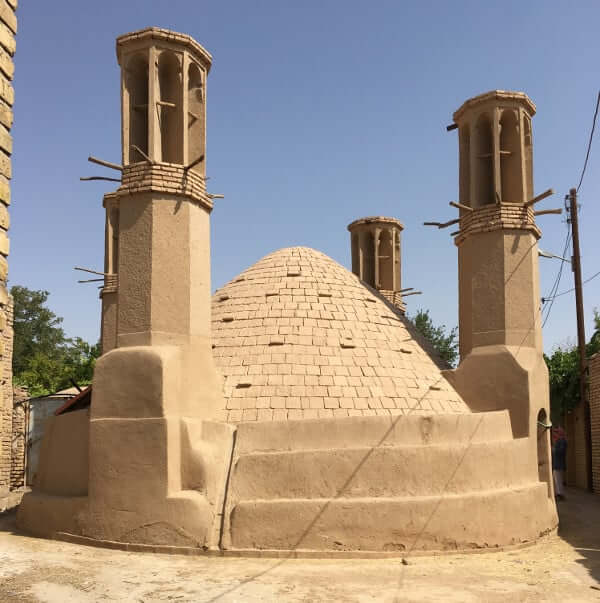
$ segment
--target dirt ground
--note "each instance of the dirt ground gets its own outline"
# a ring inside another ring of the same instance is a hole
[[[501,602],[530,601],[600,601],[600,497],[571,489],[559,507],[561,518],[560,536],[552,536],[532,547],[507,552],[433,557],[409,557],[405,566],[400,559],[356,560],[319,560],[212,558],[122,552],[33,538],[15,533],[15,512],[0,515],[0,601],[39,601],[57,603],[104,601],[200,601],[204,602],[303,601]]]

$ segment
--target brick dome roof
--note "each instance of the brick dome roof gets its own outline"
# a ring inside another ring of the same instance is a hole
[[[224,378],[224,395],[226,406],[219,417],[230,422],[297,419],[335,416],[419,413],[423,414],[466,413],[469,409],[459,395],[441,375],[440,364],[406,318],[376,291],[367,286],[348,270],[324,254],[306,247],[292,247],[273,252],[257,262],[215,293],[212,300],[213,353],[217,366]]]

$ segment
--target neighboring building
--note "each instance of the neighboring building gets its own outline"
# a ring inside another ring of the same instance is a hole
[[[13,430],[12,352],[13,343],[12,314],[12,300],[7,289],[9,241],[7,232],[10,222],[8,209],[11,199],[10,189],[12,142],[10,131],[13,120],[14,89],[11,83],[14,75],[13,57],[15,50],[15,36],[17,29],[17,21],[15,13],[17,4],[16,0],[0,0],[0,510],[7,506],[12,482],[17,483],[18,466],[13,466],[13,432],[18,432],[20,418],[18,410],[15,414],[16,426]],[[19,454],[19,443],[14,446],[15,454]]]
[[[592,469],[593,491],[600,495],[600,352],[590,358],[588,363],[589,371],[589,392],[591,423],[592,457]]]
[[[588,358],[588,390],[590,417],[590,434],[586,433],[586,406],[580,402],[573,408],[566,412],[564,417],[567,442],[567,462],[566,481],[567,485],[590,490],[600,494],[600,353]],[[591,459],[591,469],[589,464]]]
[[[14,457],[17,465],[23,468],[24,476],[20,477],[20,485],[34,485],[38,467],[41,444],[48,421],[65,403],[77,396],[80,392],[78,388],[72,387],[55,393],[26,400],[22,405],[25,410],[23,423],[26,446],[22,456],[16,453]]]
[[[13,391],[13,402],[11,460],[11,470],[10,489],[14,491],[25,486],[26,482],[25,471],[26,473],[27,441],[27,429],[29,417],[29,407],[28,403],[29,397],[29,393],[25,388],[15,387]]]
[[[46,426],[47,420],[68,403],[71,407],[81,395],[79,389],[72,387],[49,395],[31,398],[27,390],[16,386],[13,392],[13,413],[12,417],[10,483],[9,494],[11,505],[17,503],[24,487],[30,486],[34,483],[39,461],[40,449]],[[9,499],[5,496],[5,505]]]
[[[589,490],[588,447],[588,441],[586,436],[585,421],[585,408],[583,404],[579,403],[565,414],[565,430],[568,444],[567,451],[567,464],[566,479],[567,485]]]

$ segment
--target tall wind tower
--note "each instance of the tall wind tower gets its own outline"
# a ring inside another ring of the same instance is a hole
[[[211,319],[209,219],[213,203],[205,188],[206,79],[211,65],[211,55],[189,36],[152,27],[117,38],[117,54],[121,72],[122,122],[122,186],[103,200],[106,210],[106,281],[103,293],[102,343],[105,351],[95,367],[90,426],[89,497],[92,537],[116,540],[129,528],[140,525],[140,517],[161,528],[147,528],[145,533],[134,535],[134,541],[164,541],[165,536],[151,532],[176,524],[184,527],[187,537],[176,534],[169,538],[184,542],[188,537],[204,543],[211,520],[211,506],[202,491],[207,472],[194,466],[191,433],[203,429],[199,421],[213,419],[222,405],[221,386],[211,352]],[[203,441],[198,432],[194,441]]]
[[[535,106],[526,94],[518,92],[492,91],[467,100],[453,115],[459,130],[459,170],[460,208],[460,228],[454,239],[458,249],[460,366],[446,376],[475,411],[509,409],[515,437],[535,436],[539,422],[544,423],[549,416],[548,372],[543,358],[538,255],[538,240],[542,234],[536,224],[531,200],[533,196],[532,133],[531,119],[535,113]],[[548,467],[547,452],[539,451],[541,465]]]

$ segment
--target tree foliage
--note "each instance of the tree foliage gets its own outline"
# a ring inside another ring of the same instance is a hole
[[[33,290],[20,286],[12,286],[11,291],[14,301],[14,326],[13,371],[15,383],[28,388],[30,394],[34,396],[48,394],[70,386],[72,379],[79,384],[89,383],[92,379],[95,360],[100,354],[99,344],[91,345],[80,338],[67,338],[61,325],[63,319],[59,317],[46,306],[50,292],[39,290]]]
[[[440,356],[449,366],[454,367],[457,361],[459,353],[458,348],[458,331],[456,326],[447,332],[447,325],[434,326],[428,310],[419,309],[415,315],[410,318],[416,328],[432,345]]]
[[[557,346],[550,356],[544,355],[549,372],[550,384],[550,396],[551,416],[554,423],[560,423],[565,412],[573,409],[580,401],[579,352],[576,344]],[[600,352],[600,315],[597,310],[594,310],[595,333],[586,345],[586,354],[588,358],[594,354]]]

